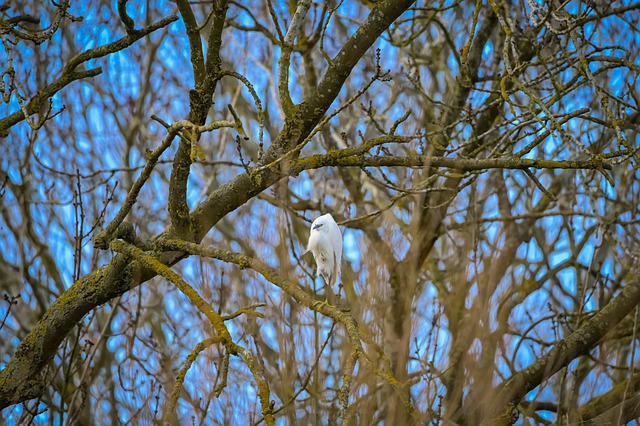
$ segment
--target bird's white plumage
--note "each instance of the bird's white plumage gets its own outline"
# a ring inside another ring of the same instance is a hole
[[[311,251],[317,264],[317,274],[321,275],[327,285],[332,286],[336,283],[341,271],[342,245],[342,235],[338,226],[331,214],[328,213],[315,219],[311,226],[310,235],[307,248],[307,251]]]

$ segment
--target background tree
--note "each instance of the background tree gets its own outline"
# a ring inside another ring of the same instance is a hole
[[[640,279],[636,267],[638,252],[638,100],[640,3],[629,1],[480,1],[274,2],[268,1],[118,2],[25,2],[0,6],[2,53],[1,161],[0,284],[4,299],[0,309],[0,409],[10,423],[118,424],[122,423],[305,424],[623,424],[639,418],[638,330]],[[310,256],[303,253],[312,219],[330,211],[344,229],[344,264],[338,306],[315,303],[325,297]]]

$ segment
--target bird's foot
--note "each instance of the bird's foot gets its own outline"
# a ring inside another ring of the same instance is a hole
[[[322,306],[333,306],[331,305],[330,305],[327,299],[323,300],[325,301],[317,301],[312,304],[314,305],[312,305],[315,310],[319,310]]]

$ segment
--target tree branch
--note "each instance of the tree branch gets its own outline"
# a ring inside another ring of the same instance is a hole
[[[77,281],[52,304],[41,319],[21,341],[12,359],[0,373],[0,409],[41,395],[45,385],[42,370],[51,360],[57,351],[60,343],[75,326],[88,312],[131,289],[139,279],[139,267],[124,256],[115,256],[111,262]]]
[[[640,272],[636,267],[631,278],[621,292],[609,303],[579,329],[555,345],[555,347],[528,367],[516,374],[498,387],[496,396],[492,393],[490,403],[481,396],[477,396],[465,410],[468,414],[481,405],[486,408],[486,415],[482,424],[489,425],[511,424],[511,411],[528,392],[569,364],[573,360],[591,350],[607,333],[633,310],[640,301]]]
[[[132,32],[121,39],[116,41],[81,53],[71,58],[69,62],[64,68],[61,75],[57,80],[38,91],[38,92],[25,106],[26,112],[30,115],[34,114],[41,110],[45,102],[62,89],[74,81],[89,77],[93,77],[103,72],[100,67],[83,71],[74,71],[79,65],[93,59],[100,58],[115,52],[123,50],[130,46],[137,41],[153,32],[170,24],[178,19],[175,14],[154,23],[140,30]],[[21,109],[1,119],[0,120],[0,138],[7,137],[9,129],[16,124],[27,118]]]
[[[153,269],[135,269],[126,256],[116,256],[110,264],[90,273],[72,285],[48,310],[43,317],[19,345],[14,357],[0,374],[0,409],[40,395],[44,384],[41,377],[42,370],[53,357],[64,338],[77,322],[89,311],[155,276]],[[302,134],[293,134],[286,128],[265,154],[264,164],[274,161],[283,146],[296,146],[301,137],[308,135],[333,102],[353,67],[359,59],[375,41],[413,2],[409,0],[398,1],[386,0],[377,3],[370,15],[360,28],[347,42],[317,88],[301,107],[300,121]],[[191,213],[192,224],[196,233],[195,238],[199,241],[221,218],[284,177],[279,171],[265,170],[252,180],[247,173],[241,174],[216,190]],[[158,256],[159,262],[172,266],[186,255],[182,252],[167,252]],[[169,228],[159,238],[171,233]],[[189,156],[188,148],[183,154]],[[178,18],[171,17],[171,22]]]
[[[187,119],[191,122],[200,125],[204,124],[213,102],[212,98],[218,81],[222,76],[220,69],[221,60],[219,56],[222,40],[222,33],[228,7],[226,1],[221,1],[218,5],[214,4],[213,23],[209,39],[206,68],[203,55],[199,30],[189,3],[185,0],[180,0],[178,3],[186,25],[191,47],[191,55],[194,73],[195,87],[189,93],[190,110]],[[182,238],[191,239],[193,232],[191,218],[187,201],[187,188],[191,164],[191,144],[181,139],[173,163],[170,179],[168,209],[174,233]]]
[[[351,153],[349,149],[337,151],[332,151],[328,154],[319,154],[299,159],[290,166],[289,175],[295,175],[305,170],[315,169],[332,166],[351,167],[392,167],[396,166],[407,167],[440,167],[463,171],[475,171],[493,169],[516,169],[525,170],[530,168],[541,169],[566,169],[597,170],[601,168],[612,169],[603,159],[597,157],[590,160],[553,160],[509,158],[472,159],[440,157],[432,157],[427,155],[405,156],[380,156],[364,157],[360,155]]]

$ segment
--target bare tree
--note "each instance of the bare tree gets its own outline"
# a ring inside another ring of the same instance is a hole
[[[629,1],[483,1],[241,2],[224,1],[119,2],[26,2],[0,6],[1,72],[0,285],[4,298],[0,310],[0,405],[2,417],[15,423],[114,424],[275,424],[513,424],[625,424],[639,418],[638,325],[640,295],[638,205],[639,54],[640,3]],[[312,219],[330,211],[345,234],[340,299],[327,304],[310,255],[303,255]]]

